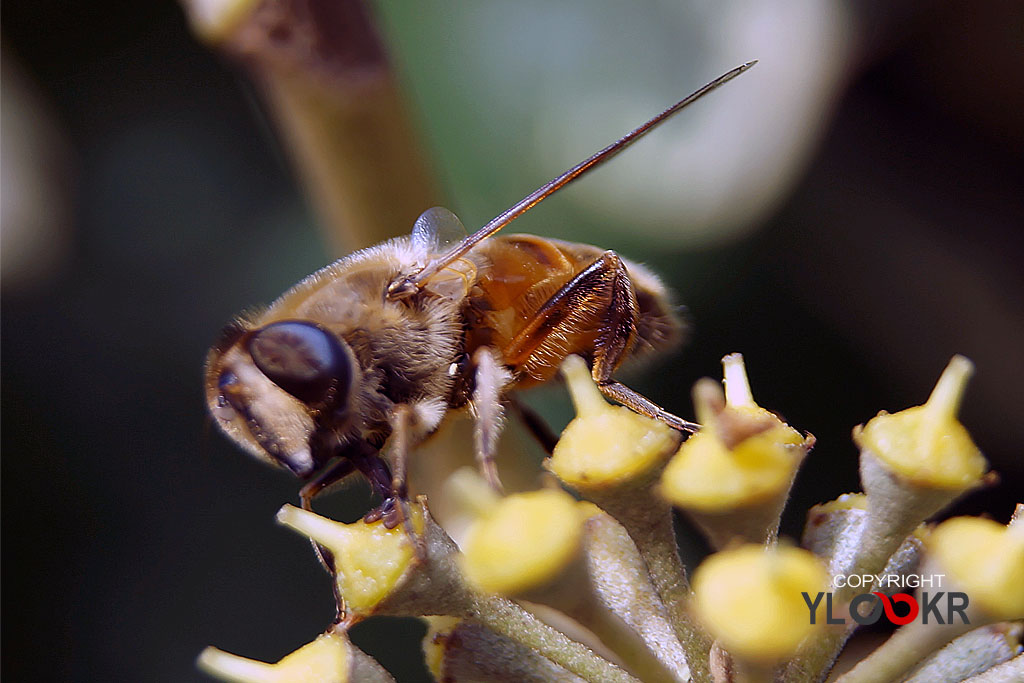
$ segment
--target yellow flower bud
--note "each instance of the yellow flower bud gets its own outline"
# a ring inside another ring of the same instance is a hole
[[[819,560],[812,553],[796,548],[748,545],[714,554],[698,567],[693,579],[696,612],[709,631],[733,657],[766,665],[793,656],[799,645],[816,627],[810,624],[809,611],[801,592],[814,596],[827,589],[827,573]]]
[[[308,536],[331,551],[334,559],[338,590],[350,611],[356,613],[368,611],[394,590],[414,561],[414,549],[402,523],[390,530],[380,520],[369,523],[361,521],[351,524],[340,523],[286,504],[278,513],[278,521]],[[410,506],[415,533],[423,533],[423,511],[417,503]]]
[[[809,512],[809,519],[813,520],[817,516],[821,516],[834,513],[840,513],[855,510],[863,511],[867,509],[867,498],[865,494],[861,493],[846,493],[833,500],[813,506]]]
[[[557,577],[577,555],[581,544],[583,524],[592,511],[592,506],[580,504],[562,490],[544,489],[509,496],[495,503],[494,507],[482,514],[469,529],[463,548],[462,569],[468,581],[482,591],[513,595],[542,586]]]
[[[810,438],[806,439],[773,414],[753,402],[741,355],[732,354],[723,359],[726,389],[724,405],[721,390],[713,379],[701,380],[694,388],[694,399],[698,420],[704,425],[700,431],[685,442],[666,468],[662,478],[662,494],[674,504],[695,511],[718,513],[770,501],[787,493],[798,465],[814,441]]]
[[[714,433],[702,431],[690,438],[667,467],[662,479],[662,493],[673,503],[683,507],[712,512],[728,510],[770,499],[789,486],[795,467],[794,459],[791,453],[769,435],[763,433],[745,440],[732,449],[727,448]]]
[[[972,605],[980,607],[995,620],[1010,620],[1024,618],[1024,529],[1019,524],[1007,527],[988,519],[969,517],[959,517],[945,521],[934,529],[925,543],[931,556],[941,568],[946,570],[968,595]]]
[[[584,361],[577,356],[571,356],[563,362],[562,371],[566,378],[578,415],[564,431],[548,463],[549,470],[564,482],[579,490],[609,487],[641,477],[660,465],[678,444],[680,437],[678,433],[663,423],[638,415],[627,408],[608,404],[598,390]]]
[[[393,681],[385,671],[365,654],[355,649],[344,635],[332,632],[323,635],[273,664],[262,662],[231,654],[212,647],[206,648],[198,658],[198,666],[209,674],[222,680],[240,683],[304,683],[308,681],[322,681],[326,683],[346,683],[350,681]]]
[[[927,402],[922,406],[913,407],[894,414],[881,413],[855,432],[854,437],[861,449],[869,451],[895,473],[915,484],[935,488],[960,490],[969,488],[978,482],[987,469],[987,463],[965,428],[956,418],[966,383],[973,371],[973,364],[962,356],[954,356],[940,378]]]

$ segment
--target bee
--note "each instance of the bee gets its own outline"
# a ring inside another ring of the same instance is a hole
[[[411,234],[353,253],[308,276],[259,314],[240,318],[228,326],[207,356],[204,391],[213,419],[228,436],[257,457],[286,468],[306,482],[300,496],[307,509],[315,495],[353,472],[361,472],[384,502],[366,516],[395,527],[401,516],[397,504],[407,500],[406,463],[408,452],[428,438],[449,414],[470,409],[474,419],[474,449],[480,469],[493,487],[501,490],[493,458],[505,407],[514,403],[513,391],[550,381],[567,355],[578,354],[588,361],[595,382],[606,397],[683,432],[697,428],[612,378],[623,360],[674,346],[682,328],[660,280],[644,267],[598,247],[527,235],[496,235],[500,230],[547,197],[607,161],[687,105],[752,67],[752,61],[729,71],[541,187],[467,237],[456,216],[440,207],[426,211],[416,223]],[[390,450],[391,467],[381,454]]]

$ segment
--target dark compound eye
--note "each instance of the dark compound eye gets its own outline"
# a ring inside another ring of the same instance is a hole
[[[248,340],[248,350],[257,368],[269,379],[285,391],[306,402],[323,401],[332,387],[336,385],[347,391],[351,375],[349,359],[339,340],[331,333],[310,322],[298,321],[283,321],[270,324],[254,333]]]

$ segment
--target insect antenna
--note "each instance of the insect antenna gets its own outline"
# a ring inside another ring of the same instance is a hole
[[[758,60],[753,60],[734,68],[708,83],[624,136],[543,185],[491,220],[487,224],[417,272],[392,283],[388,290],[388,298],[399,299],[410,295],[417,291],[436,273],[467,253],[477,244],[493,235],[543,200],[596,167],[609,160],[682,109],[755,65]]]

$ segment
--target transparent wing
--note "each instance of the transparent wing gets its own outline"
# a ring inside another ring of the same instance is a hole
[[[434,207],[424,212],[415,223],[412,232],[412,239],[414,243],[425,247],[431,255],[441,255],[467,239],[467,232],[460,220],[450,211],[441,207]],[[434,272],[431,277],[425,280],[422,288],[438,296],[456,301],[466,296],[476,279],[477,273],[477,266],[471,259],[459,258],[448,263],[442,268]]]
[[[439,253],[466,239],[468,233],[460,220],[454,213],[443,207],[433,207],[422,213],[415,223],[412,232],[412,239],[414,243],[423,245],[429,248],[432,253]]]

